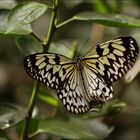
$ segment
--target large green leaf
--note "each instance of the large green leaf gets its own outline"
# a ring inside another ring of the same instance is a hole
[[[0,129],[5,129],[10,127],[16,124],[22,120],[23,120],[26,114],[26,109],[18,106],[16,105],[4,103],[1,103],[0,106]]]
[[[7,30],[8,29],[7,18],[9,14],[9,11],[4,11],[6,12],[0,12],[1,13],[0,16],[0,22],[1,20],[0,25],[0,34],[5,34],[3,35],[7,34]],[[8,34],[15,34],[22,35],[31,33],[32,31],[30,24],[26,25],[25,25],[20,28],[15,29],[15,30],[9,33]]]
[[[20,27],[22,28],[17,28],[11,32],[7,33],[7,29],[9,28],[9,24],[8,26],[7,21],[8,13],[1,13],[0,16],[0,22],[1,20],[0,25],[0,34],[4,35],[8,34],[7,35],[9,34],[13,34],[22,35],[31,33],[32,31],[30,24]]]
[[[87,121],[85,120],[74,118],[64,119],[52,118],[50,119],[42,120],[36,119],[32,120],[30,128],[30,137],[34,136],[40,133],[46,133],[51,135],[55,135],[55,136],[67,139],[100,139],[107,136],[112,130],[113,129],[108,129],[107,127],[103,128],[102,129],[102,134],[100,135],[100,128],[96,126],[92,126],[93,121],[92,120],[87,123]],[[96,122],[96,125],[98,125],[98,122]],[[100,122],[100,125],[102,127],[101,124]],[[104,132],[104,135],[103,133]]]
[[[76,20],[82,20],[86,21],[86,20],[90,21],[94,21],[94,22],[110,26],[119,27],[140,27],[140,20],[138,19],[126,16],[117,14],[101,14],[89,12],[86,12],[78,14],[77,15],[73,17]]]
[[[140,21],[139,19],[127,16],[118,14],[112,14],[106,13],[102,14],[100,13],[86,12],[82,12],[84,13],[80,13],[74,16],[70,19],[69,19],[58,25],[57,26],[58,28],[70,22],[75,21],[89,21],[87,22],[92,21],[93,23],[97,23],[109,26],[118,27],[140,27]]]
[[[20,34],[16,31],[18,30],[19,30],[19,29],[31,24],[31,23],[42,15],[47,9],[47,5],[41,4],[42,3],[32,2],[27,2],[20,4],[14,8],[11,12],[8,17],[8,25],[7,34],[15,32],[14,33]]]

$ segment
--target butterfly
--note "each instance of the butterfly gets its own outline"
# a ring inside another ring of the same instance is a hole
[[[59,54],[51,53],[38,53],[30,55],[25,57],[24,62],[24,66],[26,71],[28,75],[37,80],[43,83],[49,88],[57,90],[58,97],[62,102],[66,109],[71,112],[76,114],[85,113],[91,110],[94,103],[101,104],[105,103],[105,102],[113,97],[113,89],[112,84],[116,81],[123,77],[126,72],[133,66],[137,58],[139,50],[138,46],[134,38],[130,37],[120,37],[103,43],[94,47],[83,57],[77,57],[73,60],[65,56]]]

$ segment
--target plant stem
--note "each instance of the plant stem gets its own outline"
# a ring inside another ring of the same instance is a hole
[[[33,32],[30,34],[40,42],[42,43],[42,40]]]
[[[46,52],[48,52],[49,47],[52,40],[54,34],[56,30],[56,25],[55,25],[57,14],[58,4],[59,0],[55,0],[53,1],[54,3],[54,8],[52,12],[50,24],[47,37],[45,38],[43,43],[44,49],[43,51]]]
[[[57,29],[63,26],[68,23],[71,23],[69,22],[76,20],[73,18],[69,18],[71,19],[65,20],[65,21],[61,23],[56,26]]]
[[[28,132],[30,124],[30,123],[32,116],[33,111],[37,97],[38,94],[37,94],[39,90],[40,85],[39,81],[36,81],[33,88],[32,95],[30,100],[27,114],[25,118],[25,122],[23,130],[21,137],[21,140],[28,140]]]
[[[36,81],[34,85],[34,88],[33,89],[31,98],[29,104],[27,115],[25,118],[25,121],[23,131],[21,135],[21,140],[27,140],[29,139],[28,134],[31,120],[33,111],[37,97],[39,89],[40,86],[39,81]],[[44,40],[43,47],[44,45],[43,52],[47,52],[49,48],[51,42],[54,34],[56,30],[56,28],[55,24],[57,16],[57,12],[58,4],[59,0],[53,0],[53,8],[50,24],[48,34],[46,38]],[[33,32],[32,35],[40,41],[41,41]]]

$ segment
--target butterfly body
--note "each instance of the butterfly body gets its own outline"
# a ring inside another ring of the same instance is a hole
[[[83,62],[82,57],[76,57],[75,62],[75,63],[77,70],[81,70],[80,71],[82,70],[84,66],[83,67]]]
[[[138,53],[139,49],[135,40],[131,37],[121,37],[101,44],[93,48],[83,57],[77,57],[73,60],[70,59],[62,55],[53,53],[38,53],[28,56],[24,60],[24,66],[28,75],[29,75],[33,78],[38,80],[45,84],[49,88],[56,89],[59,98],[62,102],[68,111],[78,114],[87,112],[91,109],[91,104],[98,103],[103,103],[109,99],[113,98],[113,92],[112,83],[120,79],[134,64],[137,58]]]

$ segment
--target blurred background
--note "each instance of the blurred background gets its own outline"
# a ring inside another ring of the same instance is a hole
[[[0,102],[5,102],[17,104],[26,107],[28,106],[31,95],[32,89],[34,84],[34,80],[27,76],[23,66],[23,60],[26,55],[33,53],[42,51],[42,47],[40,43],[31,35],[22,36],[10,35],[4,36],[0,34]],[[57,31],[54,37],[49,51],[52,52],[66,54],[71,57],[76,51],[78,52],[83,47],[85,42],[89,39],[93,42],[89,44],[95,45],[114,38],[122,36],[131,36],[135,38],[140,45],[140,28],[119,28],[106,26],[99,24],[95,24],[92,22],[72,22],[63,27]],[[140,77],[138,74],[131,83],[127,84],[122,80],[119,81],[114,84],[114,98],[118,98],[126,104],[126,107],[119,113],[117,115],[108,117],[103,119],[104,123],[109,126],[113,126],[112,132],[108,135],[106,139],[109,140],[113,139],[120,140],[138,140],[140,137]],[[91,11],[101,13],[116,13],[126,15],[133,17],[140,18],[140,1],[138,0],[82,0],[61,0],[59,6],[59,11],[58,13],[59,17],[58,21],[61,22],[65,20],[70,18],[76,14],[80,12]],[[39,97],[36,104],[36,114],[43,118],[52,117],[56,113],[56,109],[61,114],[66,114],[70,115],[59,102],[56,96],[56,92],[52,90],[48,90],[45,86],[41,84],[41,88],[40,90]],[[32,26],[33,30],[38,37],[43,40],[47,33],[49,25],[51,11],[48,10],[45,14],[43,14],[40,18],[33,22]],[[0,0],[0,14],[11,9],[21,2],[24,2],[24,0]],[[50,4],[51,6],[51,0],[33,0],[35,1]],[[16,137],[13,132],[9,131],[8,132],[11,137],[14,138]]]

